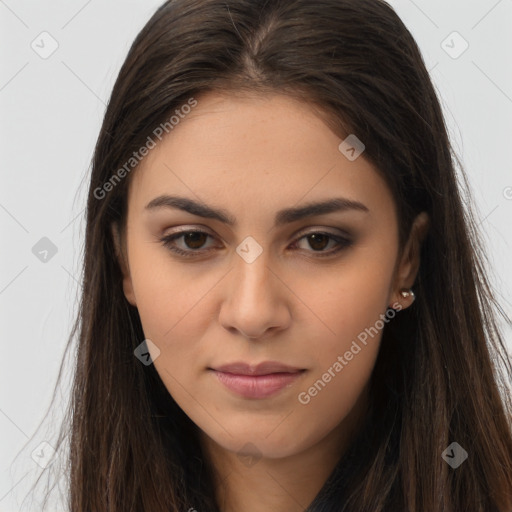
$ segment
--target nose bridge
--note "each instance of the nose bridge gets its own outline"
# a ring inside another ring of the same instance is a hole
[[[221,308],[220,319],[221,323],[226,329],[239,331],[243,336],[256,339],[261,337],[272,328],[282,329],[290,320],[289,313],[281,295],[280,284],[271,268],[270,253],[258,245],[260,249],[255,246],[252,241],[247,241],[248,246],[243,243],[238,247],[233,272],[231,272],[230,283]]]
[[[235,270],[233,278],[235,288],[234,293],[243,295],[244,300],[251,299],[252,296],[257,296],[261,299],[263,296],[272,292],[273,285],[272,280],[275,279],[270,268],[270,252],[257,243],[253,238],[248,236],[249,240],[244,240],[236,249],[237,254],[235,262]]]

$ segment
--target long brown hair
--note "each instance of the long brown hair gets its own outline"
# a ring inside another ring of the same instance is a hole
[[[64,442],[69,427],[69,509],[73,512],[216,511],[212,468],[201,452],[195,426],[169,395],[153,365],[143,366],[133,353],[144,337],[138,313],[125,299],[110,226],[116,223],[124,228],[127,208],[127,190],[136,166],[106,188],[113,176],[177,108],[206,91],[239,91],[287,94],[320,107],[336,134],[355,134],[366,146],[364,156],[374,163],[392,191],[397,208],[401,249],[417,213],[427,211],[431,226],[421,249],[421,265],[414,287],[417,298],[413,306],[401,312],[384,328],[380,352],[371,380],[370,409],[365,424],[308,511],[510,512],[512,508],[512,406],[509,394],[512,369],[497,321],[499,306],[487,277],[487,262],[472,211],[469,188],[449,140],[440,105],[416,42],[392,8],[381,0],[169,0],[160,7],[137,36],[116,80],[95,148],[88,196],[82,296],[79,315],[72,333],[78,340],[72,398],[59,442]],[[440,455],[454,441],[468,451],[469,459],[455,470]]]

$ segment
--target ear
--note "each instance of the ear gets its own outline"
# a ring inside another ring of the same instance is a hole
[[[400,294],[400,290],[405,289],[409,290],[413,285],[416,279],[420,264],[420,258],[421,246],[425,238],[429,228],[430,222],[427,212],[421,212],[415,219],[411,228],[409,238],[404,248],[401,260],[396,270],[394,283],[391,297],[391,301],[395,304],[400,303],[404,309],[410,306],[414,300],[413,295],[405,298]]]
[[[126,298],[131,305],[136,306],[136,301],[132,283],[131,275],[129,269],[128,260],[119,224],[116,222],[111,223],[111,229],[116,257],[123,275],[123,291]]]

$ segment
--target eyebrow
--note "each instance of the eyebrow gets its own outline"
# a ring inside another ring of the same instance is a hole
[[[288,208],[281,210],[276,213],[274,222],[276,227],[287,224],[306,218],[335,212],[352,210],[364,212],[369,212],[369,210],[363,203],[345,198],[339,197],[317,202],[311,202],[301,206]],[[155,198],[148,203],[145,208],[147,210],[153,210],[161,208],[172,208],[181,210],[197,216],[217,220],[230,226],[236,226],[236,219],[230,213],[223,209],[217,209],[207,205],[207,204],[184,197],[167,195],[162,195]]]

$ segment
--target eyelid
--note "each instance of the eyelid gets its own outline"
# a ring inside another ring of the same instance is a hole
[[[299,230],[292,236],[295,237],[299,236],[301,237],[305,236],[309,234],[323,233],[335,237],[340,237],[347,238],[351,239],[353,235],[352,235],[346,230],[340,228],[336,228],[320,226],[313,226],[311,227],[307,227],[308,231]],[[336,230],[336,233],[329,231],[331,230]]]
[[[306,236],[311,233],[323,233],[328,235],[348,238],[352,238],[353,235],[349,232],[340,228],[327,227],[323,226],[310,226],[307,228],[301,228],[291,235],[293,238]],[[163,236],[166,237],[180,233],[197,232],[208,234],[214,238],[218,238],[218,235],[212,233],[212,231],[206,226],[199,224],[200,225],[186,226],[180,226],[174,231]],[[334,229],[338,231],[336,234],[328,231]],[[306,229],[309,231],[302,231]]]

